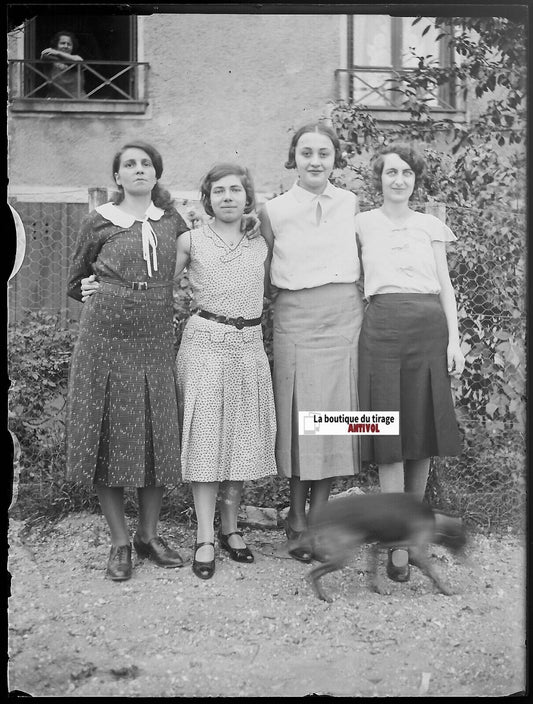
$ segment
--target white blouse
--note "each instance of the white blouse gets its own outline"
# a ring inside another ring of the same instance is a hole
[[[352,192],[333,186],[330,182],[322,194],[316,195],[295,184],[289,191],[265,203],[265,207],[273,230],[274,240],[271,268],[271,280],[273,285],[282,289],[297,290],[315,287],[330,283],[340,283],[355,282],[361,276],[354,225],[354,218],[357,208],[357,198]]]
[[[394,223],[378,208],[358,214],[355,219],[355,225],[361,246],[361,254],[364,277],[364,290],[365,298],[382,293],[440,293],[440,286],[432,244],[433,241],[451,242],[457,239],[449,227],[433,215],[415,212],[399,227]]]

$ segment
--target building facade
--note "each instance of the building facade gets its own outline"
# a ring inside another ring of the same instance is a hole
[[[195,199],[201,177],[216,160],[237,160],[251,169],[260,199],[290,186],[295,175],[284,168],[291,131],[305,123],[327,115],[335,98],[344,97],[369,106],[381,120],[401,118],[401,107],[392,88],[395,77],[413,62],[410,46],[435,52],[436,60],[444,64],[453,59],[421,25],[411,26],[412,18],[375,14],[195,14],[161,12],[147,15],[36,15],[9,33],[10,87],[8,125],[10,197],[21,201],[86,202],[88,187],[113,187],[110,169],[111,157],[121,144],[132,139],[142,139],[156,144],[164,157],[165,169],[162,181],[176,197]],[[85,61],[74,67],[87,93],[82,99],[67,93],[62,97],[46,97],[49,76],[40,55],[54,32],[63,28],[74,32],[79,40],[78,52]],[[453,115],[461,111],[451,96],[441,93],[434,96],[435,107]]]

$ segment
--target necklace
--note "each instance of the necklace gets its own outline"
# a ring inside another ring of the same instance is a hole
[[[244,234],[242,235],[238,241],[233,240],[229,242],[217,233],[211,226],[212,225],[208,225],[209,228],[222,243],[231,250],[238,246],[243,239],[244,238]]]

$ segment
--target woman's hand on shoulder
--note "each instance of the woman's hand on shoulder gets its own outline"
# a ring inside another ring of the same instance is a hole
[[[449,343],[447,349],[447,365],[448,373],[452,376],[459,378],[464,370],[465,364],[465,358],[461,350],[459,343]]]
[[[247,239],[253,239],[261,235],[261,224],[259,219],[255,213],[249,213],[243,215],[241,222],[241,232],[246,235]]]
[[[81,285],[82,301],[85,302],[89,299],[91,295],[95,293],[99,290],[100,286],[99,282],[96,279],[96,275],[92,275],[81,279]]]

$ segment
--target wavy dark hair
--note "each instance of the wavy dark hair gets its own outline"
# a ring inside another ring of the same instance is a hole
[[[318,133],[327,136],[331,141],[333,145],[335,154],[334,164],[334,168],[343,168],[347,163],[343,156],[340,141],[334,129],[319,121],[314,123],[309,123],[299,128],[293,136],[289,147],[288,158],[285,164],[286,169],[296,169],[295,151],[299,140],[302,135],[308,133]]]
[[[128,149],[135,148],[142,150],[150,157],[155,170],[155,175],[158,182],[154,185],[151,195],[154,205],[166,211],[173,209],[173,199],[170,193],[160,185],[159,180],[163,171],[163,163],[161,155],[157,149],[147,142],[141,141],[132,141],[122,146],[113,158],[112,167],[113,179],[118,171],[123,153]],[[121,185],[116,184],[118,189],[118,194],[114,201],[116,205],[124,200],[124,191]]]
[[[382,191],[381,179],[384,165],[384,157],[388,154],[396,154],[412,168],[415,174],[415,189],[419,187],[425,174],[426,168],[426,162],[424,157],[420,151],[412,144],[407,142],[394,142],[381,148],[375,155],[372,160],[372,173],[373,185],[380,194]]]
[[[255,192],[252,178],[248,169],[238,164],[229,162],[222,162],[214,165],[204,177],[200,185],[201,201],[205,211],[210,217],[215,216],[211,206],[210,197],[212,184],[229,175],[235,175],[239,178],[246,192],[246,205],[244,209],[245,214],[251,212],[255,207]]]
[[[75,53],[77,51],[79,44],[78,40],[75,34],[68,30],[63,30],[56,32],[53,36],[50,41],[50,48],[55,48],[56,50],[61,36],[67,36],[71,39],[73,46],[72,53]]]

